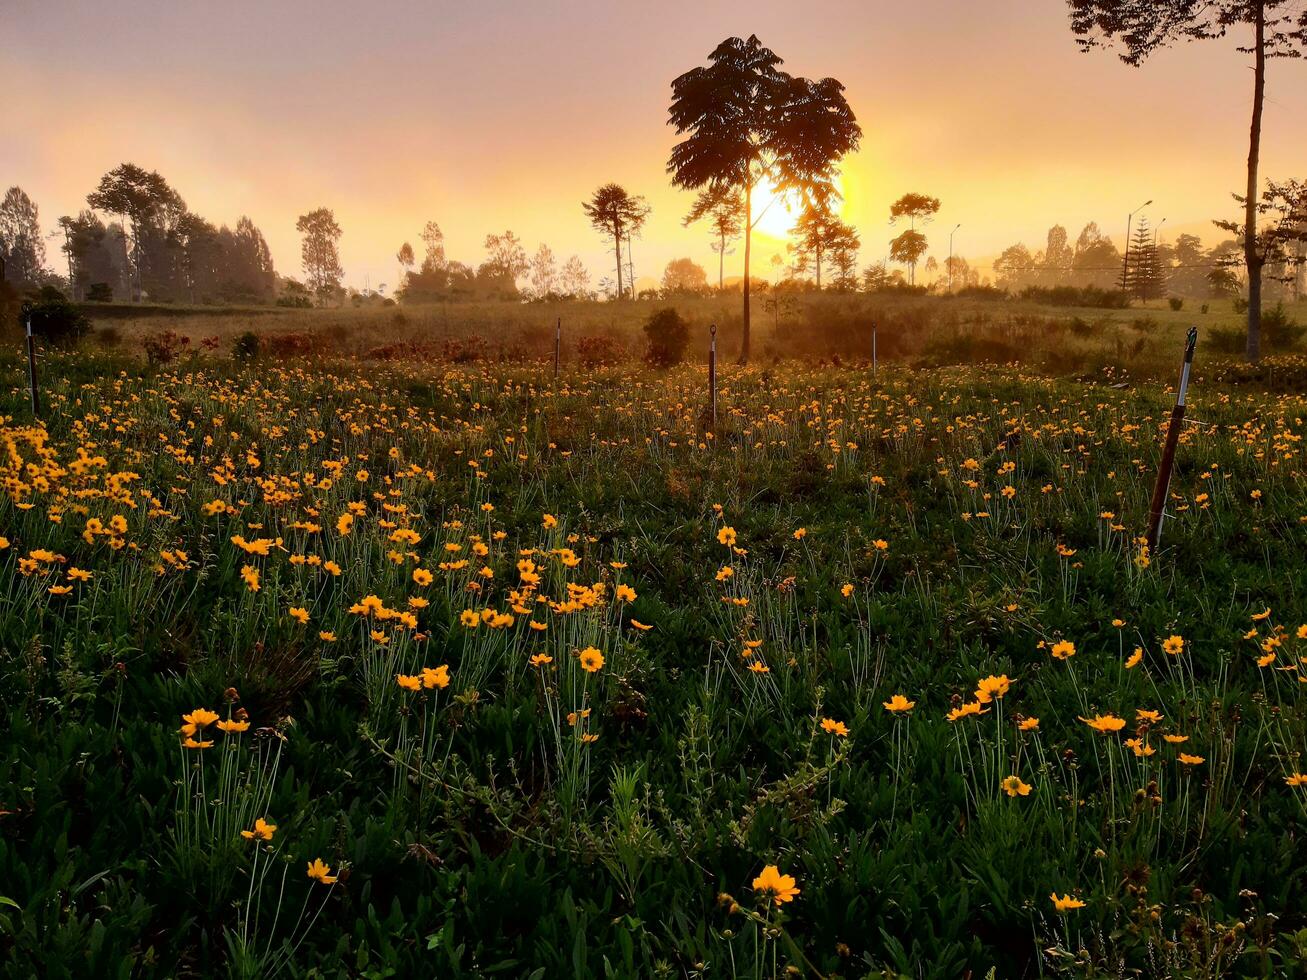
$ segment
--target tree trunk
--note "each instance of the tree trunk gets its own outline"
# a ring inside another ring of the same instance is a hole
[[[819,292],[821,289],[821,279],[822,253],[819,248],[816,252],[816,288]]]
[[[622,273],[621,238],[621,233],[620,226],[615,226],[615,246],[617,277],[617,299],[621,300],[624,296]]]
[[[1256,24],[1254,82],[1254,91],[1247,172],[1244,231],[1244,255],[1248,278],[1248,294],[1246,359],[1251,363],[1256,363],[1260,356],[1261,291],[1263,258],[1258,249],[1257,232],[1258,170],[1261,128],[1265,85],[1265,0],[1258,0],[1256,7]]]
[[[724,249],[725,237],[723,232],[719,237],[719,293],[724,289]]]
[[[752,183],[750,180],[745,189],[745,236],[743,282],[742,287],[743,297],[742,345],[738,363],[742,365],[747,364],[750,354],[750,269],[752,218],[751,203]]]

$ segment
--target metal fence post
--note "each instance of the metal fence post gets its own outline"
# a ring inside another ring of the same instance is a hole
[[[716,337],[717,327],[715,323],[710,326],[710,345],[708,370],[711,406],[711,417],[714,432],[717,424],[717,358]]]
[[[33,330],[31,314],[26,318],[26,343],[28,363],[28,368],[32,411],[34,417],[39,418],[41,413],[40,398],[37,376],[35,340]]]
[[[1172,411],[1151,503],[1149,523],[1145,541],[1151,555],[1159,541],[1180,430],[1186,410],[1186,397],[1197,338],[1197,328],[1192,326],[1188,332],[1175,404]]]

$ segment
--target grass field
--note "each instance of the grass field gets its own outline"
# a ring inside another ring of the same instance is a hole
[[[1162,300],[1121,310],[1046,306],[1021,300],[984,300],[935,296],[789,293],[754,297],[754,351],[764,364],[797,358],[808,362],[863,361],[871,359],[871,326],[877,324],[877,348],[880,359],[929,366],[986,362],[1020,364],[1053,374],[1098,373],[1107,368],[1154,379],[1173,375],[1184,333],[1192,324],[1201,328],[1205,362],[1238,361],[1241,349],[1216,350],[1209,341],[1219,333],[1236,340],[1245,320],[1227,300],[1192,302],[1175,312]],[[99,338],[114,347],[137,348],[145,338],[170,330],[197,345],[212,337],[227,351],[239,336],[253,331],[279,353],[358,356],[366,359],[531,361],[552,358],[555,326],[561,322],[563,361],[577,363],[586,355],[581,345],[598,338],[609,360],[638,360],[644,348],[643,323],[655,309],[673,305],[691,325],[694,359],[706,356],[709,326],[717,323],[722,357],[734,360],[740,345],[741,315],[739,296],[681,297],[658,302],[461,303],[418,306],[284,310],[275,308],[89,307]],[[1307,325],[1307,300],[1285,307],[1289,320]]]
[[[1307,802],[1306,399],[1226,384],[1201,352],[1160,551],[1139,548],[1171,395],[1112,362],[1116,348],[1094,335],[1098,372],[1075,380],[1024,367],[813,367],[786,361],[723,371],[718,426],[706,415],[703,368],[566,370],[557,383],[538,363],[188,357],[163,367],[103,351],[48,355],[45,423],[32,425],[18,359],[0,361],[0,692],[8,725],[0,756],[0,968],[7,977],[639,977],[1286,976],[1307,970]],[[323,311],[299,319],[361,348],[395,342],[394,324]],[[1169,378],[1185,314],[1151,310],[1157,329],[1134,329]],[[521,330],[545,329],[555,311],[521,307]]]

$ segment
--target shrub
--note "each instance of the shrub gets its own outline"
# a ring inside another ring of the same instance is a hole
[[[110,283],[92,283],[89,287],[86,298],[89,302],[112,302],[113,298],[113,289]]]
[[[239,360],[248,361],[256,358],[260,350],[261,345],[259,336],[252,331],[246,331],[235,338],[232,345],[232,356]]]
[[[689,326],[674,308],[669,307],[654,312],[646,321],[643,328],[647,341],[647,346],[644,359],[650,366],[658,368],[669,368],[682,362],[689,342]]]
[[[1275,308],[1263,311],[1261,319],[1261,345],[1267,352],[1285,352],[1293,349],[1307,333],[1307,328],[1296,323],[1280,303]],[[1212,329],[1208,336],[1210,345],[1222,353],[1239,354],[1246,350],[1246,329],[1242,327]]]
[[[20,313],[20,328],[30,319],[34,334],[50,344],[59,345],[70,345],[84,337],[90,330],[89,320],[82,312],[56,289],[47,285],[32,297],[23,302]]]
[[[149,336],[142,342],[149,363],[153,365],[161,365],[169,363],[176,359],[180,353],[189,347],[190,338],[170,329]]]
[[[1177,312],[1181,311],[1184,305],[1184,301],[1183,297],[1171,296],[1168,301],[1171,310]]]
[[[1106,290],[1091,285],[1082,288],[1073,286],[1040,287],[1032,286],[1024,288],[1019,295],[1020,299],[1054,306],[1077,306],[1110,309],[1123,309],[1129,306],[1129,297],[1121,290]]]
[[[1249,304],[1247,299],[1241,296],[1233,296],[1232,303],[1233,311],[1237,314],[1241,315],[1246,313]]]
[[[614,336],[602,335],[586,335],[579,339],[577,345],[577,355],[582,365],[587,368],[613,366],[625,358],[626,352],[621,343]]]

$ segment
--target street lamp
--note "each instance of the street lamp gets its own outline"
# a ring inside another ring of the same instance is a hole
[[[1134,214],[1153,203],[1154,202],[1150,199],[1129,214],[1127,225],[1127,231],[1123,262],[1122,291],[1124,292],[1128,290],[1128,266],[1130,246],[1130,239],[1132,222]]]
[[[952,293],[953,261],[953,239],[956,232],[961,226],[959,222],[950,233],[949,239],[948,276],[948,291],[951,296]]]

